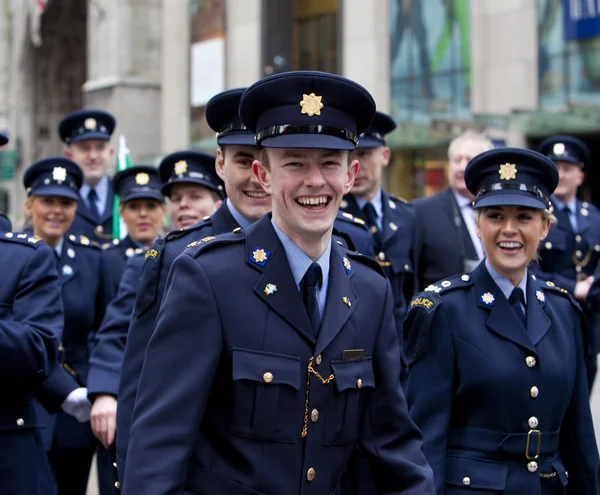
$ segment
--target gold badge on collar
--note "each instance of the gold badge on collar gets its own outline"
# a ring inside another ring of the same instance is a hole
[[[137,185],[146,185],[149,183],[150,179],[149,173],[141,172],[136,174],[135,181]]]
[[[542,290],[540,289],[539,288],[536,292],[536,296],[539,301],[541,302],[545,302],[545,296]]]
[[[267,296],[272,294],[277,291],[277,287],[275,284],[269,283],[265,286],[264,292]]]
[[[253,260],[257,263],[262,263],[266,261],[268,257],[264,249],[256,249],[252,254],[252,256]]]
[[[65,181],[67,176],[67,172],[65,168],[63,167],[54,167],[53,171],[52,172],[52,179],[58,182],[62,182]]]
[[[556,155],[561,155],[565,153],[565,147],[564,143],[555,143],[553,147],[553,154]]]
[[[185,160],[181,160],[174,164],[174,171],[176,175],[181,175],[186,173],[188,168],[187,163]]]
[[[322,102],[322,96],[316,96],[314,92],[309,94],[303,94],[303,98],[299,105],[302,107],[301,114],[308,114],[309,118],[315,115],[319,116],[321,110],[324,106]]]
[[[493,294],[489,292],[486,292],[481,296],[481,300],[485,305],[489,306],[493,306],[495,301],[495,298]]]
[[[499,171],[500,179],[503,180],[509,180],[516,179],[517,170],[515,164],[505,163],[507,164],[500,165]]]
[[[85,129],[90,130],[95,130],[97,125],[97,123],[95,119],[93,118],[89,118],[84,121],[84,125]]]

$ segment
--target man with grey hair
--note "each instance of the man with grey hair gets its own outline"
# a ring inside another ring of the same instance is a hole
[[[453,139],[448,149],[449,164],[448,169],[448,188],[431,196],[418,199],[413,202],[417,218],[413,251],[415,259],[415,271],[420,291],[441,279],[466,271],[471,271],[483,257],[483,249],[476,234],[472,203],[473,197],[465,185],[464,176],[465,169],[470,160],[479,154],[493,148],[492,140],[481,134],[470,130]]]

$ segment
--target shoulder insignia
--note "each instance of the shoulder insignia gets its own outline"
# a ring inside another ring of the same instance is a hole
[[[3,239],[27,245],[33,246],[43,239],[39,237],[28,233],[21,232],[17,233],[18,232],[6,232],[3,237]]]
[[[471,277],[467,274],[462,274],[451,277],[430,285],[424,289],[424,292],[433,292],[437,294],[442,294],[453,290],[472,285]]]
[[[366,256],[358,252],[352,251],[345,249],[346,254],[347,258],[350,258],[368,266],[375,270],[378,273],[384,277],[386,276],[380,264],[369,256]]]
[[[433,298],[426,297],[422,296],[419,296],[412,299],[410,303],[410,309],[417,307],[422,307],[429,312],[433,311],[437,303]]]
[[[145,252],[144,259],[147,260],[149,259],[155,262],[159,257],[160,253],[156,248],[152,247]]]
[[[354,220],[354,222],[361,225],[365,225],[366,224],[364,220],[355,217]]]
[[[104,250],[110,247],[112,245],[109,243],[105,243],[101,245],[102,249]]]
[[[82,235],[69,235],[68,240],[73,244],[87,247],[98,250],[102,250],[102,248],[99,244],[95,242],[91,242],[86,236]]]
[[[342,217],[346,218],[350,220],[354,220],[354,219],[353,215],[347,212],[341,212],[342,216]]]
[[[216,236],[207,236],[202,239],[194,241],[188,244],[187,248],[193,250],[187,254],[197,258],[198,255],[206,250],[219,246],[236,243],[245,240],[245,237],[239,233],[228,232],[230,233],[221,234]]]
[[[179,238],[191,232],[193,232],[205,227],[212,223],[210,216],[205,216],[201,221],[188,228],[184,229],[175,230],[168,233],[165,237],[166,241],[171,241]]]

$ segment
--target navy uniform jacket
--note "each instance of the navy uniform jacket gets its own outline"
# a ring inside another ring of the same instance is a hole
[[[434,471],[438,495],[459,493],[552,494],[592,495],[598,493],[598,453],[591,417],[584,357],[584,317],[578,305],[565,290],[537,279],[530,273],[527,282],[527,330],[523,326],[516,314],[482,262],[472,274],[453,277],[431,286],[428,291],[414,296],[405,323],[405,351],[408,367],[406,390],[410,414],[423,433],[426,456]],[[542,476],[555,474],[551,479]]]
[[[414,208],[403,200],[383,191],[382,247],[381,252],[376,254],[376,259],[382,267],[384,272],[391,284],[394,297],[394,315],[397,327],[401,329],[401,323],[407,310],[407,304],[414,293],[416,287],[415,285],[413,255],[413,242],[416,218]],[[346,195],[343,210],[366,222],[366,218],[353,195]]]
[[[114,192],[112,183],[109,179],[109,189],[105,209],[99,221],[94,220],[84,199],[80,197],[77,208],[77,212],[74,220],[67,234],[83,235],[92,241],[102,244],[112,240],[113,220],[113,208]]]
[[[103,316],[100,282],[101,272],[101,249],[91,244],[87,237],[64,236],[64,242],[58,266],[62,287],[62,296],[64,307],[64,327],[60,357],[61,366],[57,367],[47,380],[36,391],[36,397],[45,408],[37,408],[47,428],[43,432],[47,450],[56,442],[57,448],[81,448],[93,445],[94,440],[89,423],[79,423],[71,416],[61,410],[60,406],[70,392],[77,388],[86,386],[90,353],[94,334]]]
[[[416,216],[419,220],[416,225],[414,243],[415,269],[418,289],[421,290],[441,279],[462,273],[465,269],[464,260],[468,259],[477,261],[478,256],[453,194],[449,188],[431,196],[417,199],[412,203],[415,208]]]
[[[2,275],[0,286],[0,380],[2,384],[2,394],[0,398],[0,484],[2,493],[42,495],[49,493],[49,484],[52,479],[43,446],[36,430],[41,426],[35,413],[33,389],[45,380],[55,368],[58,357],[58,347],[62,333],[64,315],[54,254],[44,243],[26,233],[1,233],[0,238],[0,268]]]
[[[573,294],[578,276],[585,278],[590,275],[594,275],[600,259],[600,212],[596,207],[585,202],[577,201],[577,232],[573,232],[568,219],[562,212],[557,211],[556,204],[553,204],[558,223],[552,226],[540,249],[539,267],[534,267],[541,277],[551,281]],[[586,303],[582,304],[588,318],[590,337],[590,353],[595,354],[600,353],[600,319],[589,311]],[[576,271],[579,264],[581,266],[580,271]]]
[[[88,395],[93,396],[100,394],[109,394],[117,397],[123,359],[127,337],[127,333],[131,320],[136,296],[144,262],[144,255],[140,253],[130,258],[126,264],[117,294],[107,306],[102,323],[96,334],[95,343],[89,360],[90,366],[87,383]]]
[[[110,303],[117,294],[120,281],[124,271],[127,260],[135,255],[144,252],[128,234],[124,239],[120,240],[116,239],[111,242],[102,245],[103,250],[102,257],[102,280],[103,300],[105,304]]]
[[[267,215],[246,230],[198,242],[174,261],[155,330],[147,350],[135,407],[123,489],[126,495],[154,493],[236,494],[336,494],[351,451],[359,443],[371,461],[381,491],[391,494],[433,494],[431,472],[421,452],[421,438],[408,415],[400,381],[400,354],[392,312],[393,300],[389,284],[373,261],[333,243],[327,303],[320,334],[315,342],[304,306],[279,240]],[[362,349],[344,360],[344,350]],[[252,255],[262,248],[267,258]]]

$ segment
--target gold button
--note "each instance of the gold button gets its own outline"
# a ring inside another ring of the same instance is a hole
[[[408,264],[405,264],[404,267],[405,271],[409,271],[410,268]]]
[[[527,469],[532,473],[536,472],[538,470],[538,466],[537,462],[533,461],[532,461],[527,464]]]
[[[310,483],[311,482],[314,480],[316,474],[315,469],[311,467],[311,468],[308,469],[307,474],[307,479]]]
[[[462,481],[465,486],[469,486],[471,483],[471,481],[469,477],[464,477]]]
[[[536,417],[532,417],[528,419],[528,424],[531,429],[534,429],[538,427],[539,423],[538,419]]]
[[[595,251],[599,252],[600,250],[600,245],[595,245],[594,247]]]
[[[359,390],[362,386],[362,380],[363,379],[359,378],[358,377],[356,385]]]
[[[317,409],[313,409],[311,412],[311,421],[314,423],[318,420],[319,416],[319,412]]]
[[[117,463],[115,462],[113,462],[113,467],[116,468],[117,468]]]
[[[98,225],[95,230],[96,230],[97,233],[103,233],[103,227],[102,225]]]
[[[320,365],[322,361],[322,357],[320,353],[319,355],[316,356],[316,360],[315,360],[317,365]]]
[[[273,374],[270,372],[265,372],[263,375],[263,379],[265,383],[271,383],[273,379]]]
[[[120,482],[118,481],[117,480],[114,484],[114,486],[118,489],[120,489]]]
[[[579,234],[575,236],[576,243],[577,241],[578,243],[582,241],[582,239],[581,234],[580,236]]]
[[[537,398],[539,394],[539,389],[535,386],[533,386],[530,390],[530,396],[533,398]]]
[[[16,424],[19,426],[23,426],[25,422],[24,422],[23,418],[19,418],[16,420]]]
[[[536,361],[535,357],[531,356],[529,356],[526,358],[526,362],[527,366],[531,368],[535,366],[536,365]]]
[[[581,250],[577,250],[576,249],[575,254],[577,258],[581,258],[582,256],[582,252]]]
[[[578,273],[582,271],[582,267],[578,265],[575,268],[576,272],[578,272]]]
[[[378,258],[380,261],[384,261],[385,259],[385,253],[381,252],[378,254]]]
[[[552,247],[552,243],[550,242],[546,242],[545,244],[545,248],[547,249],[551,249]]]

